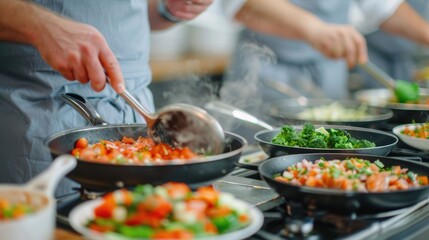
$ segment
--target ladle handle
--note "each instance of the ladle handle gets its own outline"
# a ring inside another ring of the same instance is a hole
[[[53,195],[55,189],[59,181],[69,172],[74,169],[77,164],[76,158],[69,154],[65,154],[57,157],[52,163],[49,168],[40,174],[35,177],[29,182],[26,185],[27,188],[34,190],[42,191],[44,193],[48,195]]]
[[[80,115],[84,117],[90,124],[95,126],[100,125],[109,125],[108,123],[103,120],[95,108],[91,103],[89,103],[87,99],[77,94],[71,93],[61,94],[61,98],[72,107],[80,113]]]
[[[207,103],[206,103],[204,107],[208,110],[212,110],[217,112],[222,113],[227,115],[244,121],[250,123],[255,124],[269,130],[273,130],[275,128],[269,124],[257,118],[249,113],[245,111],[235,107],[227,104],[220,101],[212,101]]]
[[[369,61],[367,63],[363,64],[360,65],[361,68],[375,79],[385,86],[386,87],[392,90],[394,90],[396,85],[396,83],[394,79],[390,77],[390,76],[380,69],[375,65]]]
[[[127,90],[124,90],[124,92],[118,94],[131,106],[131,107],[141,115],[142,115],[146,122],[149,128],[151,128],[154,122],[155,117],[134,98]],[[106,73],[106,80],[109,85],[111,81],[110,79]]]

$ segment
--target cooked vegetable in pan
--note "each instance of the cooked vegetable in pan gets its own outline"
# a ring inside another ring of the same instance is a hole
[[[338,189],[349,191],[370,192],[384,192],[398,190],[405,190],[422,186],[428,185],[428,176],[418,176],[417,174],[399,166],[387,167],[379,160],[372,162],[368,160],[357,158],[349,158],[342,160],[327,160],[321,159],[311,162],[304,159],[300,162],[288,167],[280,176],[275,176],[275,180],[301,186]]]
[[[119,234],[129,238],[172,239],[189,239],[197,237],[211,236],[221,234],[242,228],[250,223],[249,208],[236,199],[230,193],[221,193],[210,187],[202,187],[193,193],[186,184],[170,182],[160,186],[144,185],[137,186],[133,191],[123,190],[118,190],[104,196],[102,204],[94,209],[95,218],[87,223],[88,228],[98,232]]]
[[[87,138],[81,138],[76,141],[75,147],[71,152],[72,155],[80,159],[104,163],[125,164],[148,164],[170,160],[190,160],[198,156],[188,148],[173,148],[166,144],[155,144],[153,140],[149,138],[139,137],[137,140],[124,136],[121,141],[114,141],[102,140],[93,144],[89,144]]]
[[[0,221],[4,221],[21,218],[22,217],[26,215],[30,214],[34,211],[33,207],[29,204],[23,203],[16,203],[14,204],[5,199],[0,199]]]
[[[339,121],[360,120],[366,118],[370,116],[367,112],[368,107],[364,103],[357,108],[350,108],[344,107],[340,102],[334,102],[330,104],[317,107],[313,107],[305,110],[299,113],[298,116],[299,118],[308,120],[325,121]]]
[[[415,126],[413,129],[409,127],[405,127],[401,132],[403,134],[413,137],[425,139],[429,139],[429,122],[425,123],[423,123]]]
[[[295,147],[318,148],[323,148],[346,149],[367,148],[376,147],[375,143],[364,139],[355,139],[346,130],[332,128],[328,129],[322,127],[315,129],[314,125],[310,124],[305,124],[301,132],[299,132],[290,125],[285,125],[281,128],[281,132],[272,139],[272,143],[286,146]]]

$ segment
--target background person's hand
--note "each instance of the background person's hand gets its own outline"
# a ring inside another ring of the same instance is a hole
[[[53,17],[46,20],[42,30],[43,32],[34,43],[44,60],[54,69],[61,73],[67,79],[72,81],[76,80],[84,84],[90,82],[92,88],[97,92],[103,90],[106,84],[106,73],[110,77],[112,86],[115,91],[119,93],[124,91],[125,85],[119,64],[115,56],[111,50],[102,34],[92,26],[75,22],[70,20],[59,17]]]
[[[321,22],[319,25],[310,27],[307,32],[307,38],[309,43],[315,48],[320,51],[326,56],[333,59],[340,58],[344,58],[347,62],[348,66],[352,67],[358,64],[365,63],[368,59],[366,42],[364,38],[354,27],[347,25],[338,25]]]
[[[212,0],[166,0],[165,3],[168,10],[172,15],[179,19],[186,20],[190,20],[194,18],[204,11],[212,2]]]

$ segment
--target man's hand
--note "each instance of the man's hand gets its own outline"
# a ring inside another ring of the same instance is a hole
[[[365,63],[368,59],[366,42],[364,38],[354,27],[347,25],[338,25],[321,22],[318,26],[313,25],[307,29],[307,40],[312,46],[322,52],[326,56],[330,58],[344,58],[347,62],[348,66],[352,67],[358,64]]]
[[[97,92],[103,90],[106,84],[106,74],[110,77],[112,86],[116,92],[120,93],[124,91],[125,86],[120,67],[118,61],[100,32],[92,26],[75,22],[59,17],[50,18],[45,22],[43,32],[34,44],[41,54],[44,60],[54,69],[61,73],[67,79],[72,81],[77,80],[84,84],[90,81],[91,87]]]
[[[204,11],[212,2],[212,0],[166,0],[165,3],[168,10],[169,11],[170,11],[172,15],[179,19],[188,20],[190,20],[194,18]]]

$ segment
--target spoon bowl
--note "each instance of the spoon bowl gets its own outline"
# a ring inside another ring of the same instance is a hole
[[[150,113],[126,90],[119,95],[139,113],[143,116],[147,123],[148,134],[156,143],[166,143],[174,147],[187,147],[198,154],[213,155],[223,153],[225,139],[224,132],[218,121],[206,111],[193,105],[185,104],[172,104],[160,109],[157,113],[153,114]]]

